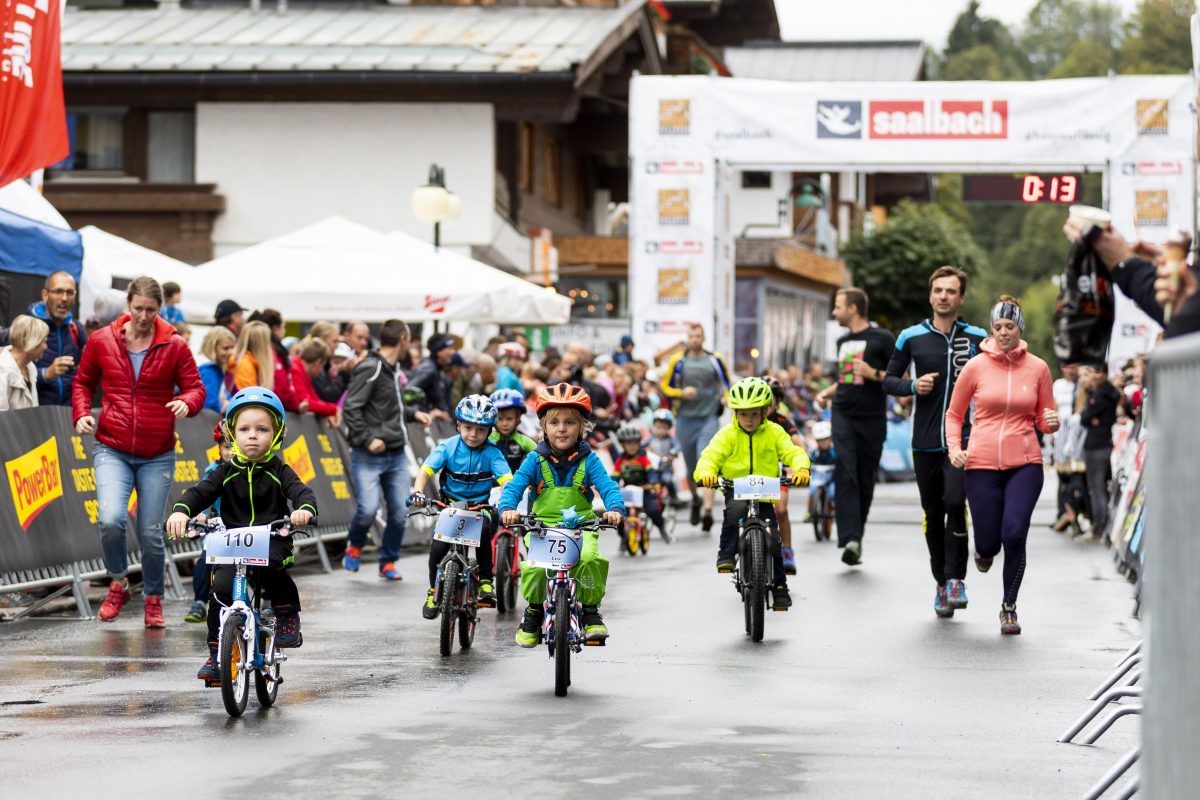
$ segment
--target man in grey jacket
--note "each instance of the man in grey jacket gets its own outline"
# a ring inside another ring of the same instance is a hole
[[[350,451],[350,464],[356,495],[356,511],[350,523],[343,565],[347,570],[358,572],[363,544],[384,498],[387,505],[387,522],[380,547],[379,576],[387,580],[400,580],[401,576],[395,567],[405,531],[405,503],[410,491],[410,479],[405,454],[407,439],[405,422],[417,421],[428,426],[430,415],[405,408],[402,399],[401,373],[397,367],[398,358],[408,348],[410,335],[407,325],[399,320],[387,320],[379,331],[380,348],[368,352],[352,373],[343,409]]]

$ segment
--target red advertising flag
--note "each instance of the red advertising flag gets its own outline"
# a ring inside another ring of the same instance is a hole
[[[0,187],[69,156],[69,146],[62,85],[60,29],[61,25],[60,0],[0,0]]]

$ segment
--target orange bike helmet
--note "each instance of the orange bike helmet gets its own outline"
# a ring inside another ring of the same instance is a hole
[[[548,385],[539,391],[535,403],[535,411],[539,418],[552,408],[561,407],[576,408],[588,418],[592,412],[592,404],[589,396],[582,388],[565,383],[560,383],[555,385]]]

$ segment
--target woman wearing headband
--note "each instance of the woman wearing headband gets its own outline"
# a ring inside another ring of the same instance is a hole
[[[991,309],[991,336],[981,344],[982,356],[969,361],[960,374],[945,416],[945,433],[951,462],[956,468],[966,468],[965,487],[975,530],[975,563],[980,572],[987,572],[999,550],[1004,549],[1004,594],[1000,614],[1001,634],[1020,634],[1016,611],[1017,596],[1026,565],[1026,542],[1032,513],[1043,486],[1042,456],[1034,428],[1050,434],[1060,427],[1049,368],[1043,360],[1028,352],[1027,343],[1020,338],[1026,325],[1018,300],[1004,294]],[[961,437],[963,418],[974,403],[974,423],[967,450],[962,449]]]

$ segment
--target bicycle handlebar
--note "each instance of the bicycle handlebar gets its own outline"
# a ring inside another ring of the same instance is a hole
[[[524,522],[514,524],[510,526],[514,531],[518,529],[529,532],[536,533],[540,530],[544,530],[557,527],[552,525],[547,525],[532,515],[526,517]],[[603,529],[618,530],[617,526],[602,522],[598,517],[590,523],[582,524],[568,530],[587,531],[597,531]]]
[[[210,522],[200,522],[193,519],[188,524],[185,537],[189,539],[198,539],[214,532],[231,529],[225,527],[217,528]],[[292,526],[290,519],[282,518],[268,523],[271,537],[286,538],[297,532]]]
[[[410,517],[419,515],[432,516],[437,516],[441,510],[456,507],[452,503],[448,503],[426,496],[424,504],[413,510],[408,511],[406,516]],[[468,505],[465,510],[474,511],[479,511],[491,507],[485,502],[480,504]]]

